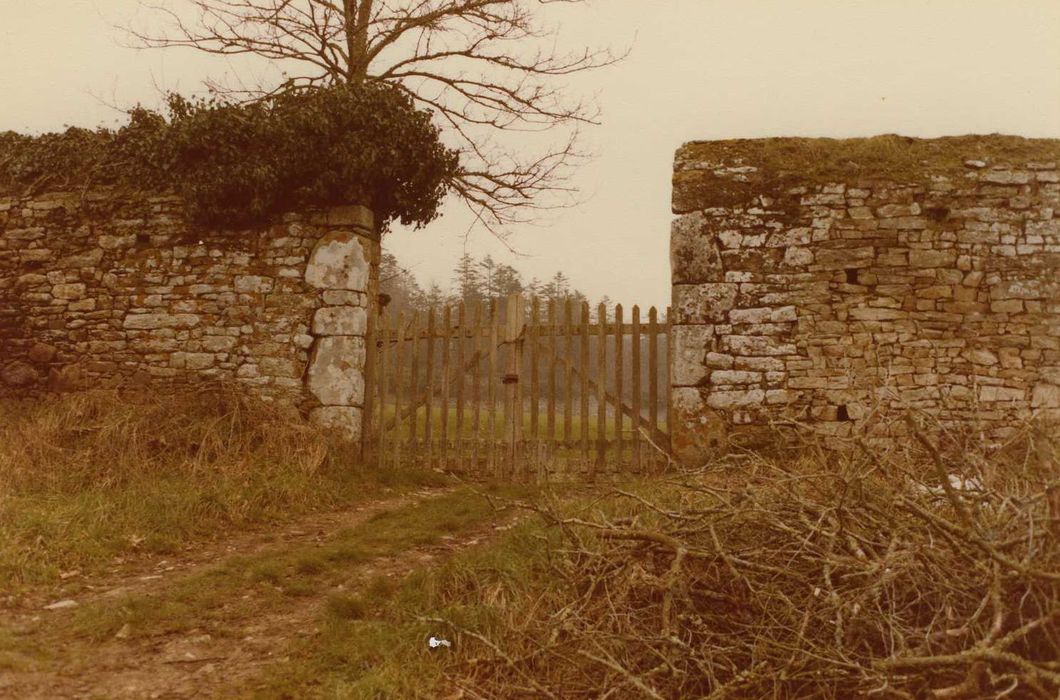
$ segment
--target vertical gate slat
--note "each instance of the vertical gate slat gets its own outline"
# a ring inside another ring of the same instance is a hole
[[[386,455],[386,412],[385,408],[387,395],[388,366],[387,361],[390,341],[388,313],[380,313],[379,328],[376,335],[379,346],[378,362],[376,366],[378,393],[378,419],[375,425],[378,438],[376,459],[380,468],[384,467]]]
[[[473,421],[472,463],[476,472],[479,467],[481,431],[481,413],[482,415],[480,380],[483,373],[481,370],[486,364],[480,361],[475,364],[472,376],[472,399],[474,408]],[[471,335],[472,339],[471,350],[473,354],[477,353],[483,344],[480,337],[481,331],[482,303],[476,302],[474,308]]]
[[[497,458],[497,383],[498,377],[497,372],[499,324],[497,299],[490,299],[490,328],[488,381],[489,409],[489,432],[487,444],[489,467],[491,476],[498,476],[500,471]]]
[[[572,302],[569,297],[564,300],[564,317],[565,355],[567,362],[565,367],[563,387],[564,391],[564,418],[563,445],[565,450],[573,448],[573,417],[574,379],[573,368],[575,362]]]
[[[440,432],[440,464],[442,469],[449,469],[449,415],[451,370],[450,366],[452,326],[451,310],[448,304],[443,308],[442,321],[442,327],[440,337],[442,344],[442,365],[440,375],[441,383]]]
[[[430,469],[434,467],[434,445],[433,418],[434,396],[434,344],[436,329],[435,311],[432,307],[428,312],[426,346],[426,371],[425,375],[426,389],[426,399],[424,437],[426,444],[427,468]]]
[[[652,306],[649,311],[648,345],[649,365],[649,422],[648,431],[652,441],[658,444],[658,405],[659,401],[658,380],[659,371],[658,364],[658,334],[657,311],[656,307]],[[654,449],[652,455],[652,463],[656,462]]]
[[[530,385],[529,389],[530,399],[530,428],[527,446],[528,468],[531,461],[536,464],[539,458],[539,432],[540,422],[538,413],[540,409],[539,398],[540,387],[539,366],[539,354],[537,350],[537,345],[540,329],[540,302],[536,296],[531,299],[531,313],[530,324],[528,328],[528,350],[527,354],[530,377]]]
[[[582,318],[580,352],[581,385],[580,390],[580,418],[581,422],[580,433],[583,463],[586,469],[590,469],[589,434],[589,385],[590,357],[589,347],[590,333],[590,319],[588,302],[582,302]]]
[[[516,294],[511,294],[506,301],[505,334],[505,344],[508,350],[508,369],[505,380],[505,399],[506,475],[513,476],[517,470],[519,451],[519,441],[522,436],[522,395],[518,380],[523,361],[523,353],[519,353],[519,337],[522,330],[522,297]]]
[[[521,295],[517,294],[512,308],[514,320],[512,327],[512,340],[511,349],[514,354],[512,365],[519,379],[514,383],[513,402],[514,408],[513,417],[515,430],[512,457],[512,465],[513,475],[518,467],[521,472],[527,467],[525,449],[523,369],[524,357],[523,351],[525,332],[523,324],[525,308],[525,302]]]
[[[549,373],[548,378],[548,402],[546,432],[547,437],[545,448],[550,454],[554,454],[556,435],[556,407],[557,403],[556,388],[557,357],[559,352],[558,335],[557,301],[553,297],[549,302],[548,314],[549,334],[549,345],[551,352],[548,362]]]
[[[640,310],[638,305],[634,305],[631,311],[632,335],[631,339],[632,401],[633,422],[632,427],[632,461],[636,471],[641,471],[641,443],[640,439],[641,411],[641,357]]]
[[[503,476],[511,477],[514,466],[516,437],[515,416],[515,393],[516,385],[512,380],[517,374],[518,369],[514,364],[516,360],[516,355],[513,340],[514,334],[512,330],[515,322],[516,314],[514,307],[517,302],[511,294],[505,300],[505,326],[504,331],[505,373],[503,385],[504,397],[504,414],[503,418],[504,434]]]
[[[671,307],[666,307],[665,328],[665,335],[667,346],[667,358],[665,368],[665,400],[667,427],[667,436],[672,435],[672,427],[670,424],[670,412],[672,404],[672,382],[670,378],[670,369],[673,365],[673,351],[674,345],[672,341],[672,337]],[[668,453],[672,450],[672,445],[668,442],[664,446]]]
[[[596,473],[604,467],[606,456],[606,388],[607,381],[606,362],[607,328],[607,314],[605,305],[601,302],[598,306],[597,323],[598,331],[597,366],[596,376],[597,388],[597,453],[593,468],[590,473],[590,479],[595,478]]]
[[[615,470],[621,470],[624,460],[624,417],[622,409],[623,391],[623,374],[624,370],[623,359],[623,308],[621,304],[616,304],[614,324],[615,334],[615,350],[614,354],[615,372],[615,396],[614,411],[615,433]]]
[[[406,329],[404,311],[397,315],[396,330],[394,385],[395,400],[394,411],[394,421],[392,429],[393,468],[400,468],[401,460],[401,422],[402,404],[403,358],[405,347],[405,337]]]
[[[467,323],[465,303],[461,303],[458,308],[456,343],[456,416],[455,457],[458,469],[465,469],[464,409],[464,381],[465,345],[467,334]]]
[[[379,428],[375,424],[374,406],[377,383],[375,365],[377,364],[378,352],[377,342],[378,324],[374,310],[368,310],[364,341],[364,364],[362,368],[362,374],[363,392],[361,398],[361,429],[362,439],[358,445],[360,457],[366,464],[373,460],[372,450],[377,448],[378,444]]]
[[[408,451],[410,464],[414,466],[418,463],[421,452],[418,441],[418,420],[419,408],[417,404],[418,399],[419,385],[420,345],[419,341],[420,329],[420,311],[413,311],[410,331],[411,367],[409,391],[411,413],[409,419],[409,434]]]

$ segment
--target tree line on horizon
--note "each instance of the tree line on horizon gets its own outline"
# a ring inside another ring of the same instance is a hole
[[[423,313],[433,309],[437,321],[440,310],[464,304],[468,313],[494,299],[502,300],[512,293],[521,293],[527,301],[534,296],[540,299],[541,322],[548,323],[548,303],[554,299],[562,319],[562,302],[571,299],[574,324],[581,321],[581,303],[589,301],[585,294],[573,287],[567,275],[559,270],[545,282],[535,277],[527,281],[516,269],[487,255],[479,259],[466,252],[453,267],[448,288],[443,288],[436,280],[424,288],[409,269],[403,267],[393,253],[383,253],[380,262],[380,292],[387,297],[385,307],[391,320],[403,311],[407,323],[411,312]],[[566,361],[578,373],[598,379],[599,345],[601,338],[594,334],[586,338],[576,333],[572,340],[575,348]],[[537,398],[545,399],[549,373],[555,373],[556,395],[562,400],[580,393],[580,381],[567,386],[563,367],[554,362],[539,358],[540,381]],[[645,411],[652,401],[649,380],[652,370],[648,348],[648,310],[643,308],[641,319],[640,351],[641,401]],[[621,334],[623,387],[622,396],[629,401],[633,395],[633,336],[628,332]],[[603,377],[611,392],[618,362],[615,347],[615,337],[610,330],[605,341]],[[665,387],[669,380],[666,359],[668,355],[668,335],[664,328],[658,335],[656,374],[658,386]],[[480,364],[464,375],[465,390],[477,385],[483,397],[493,379],[485,374],[485,366]],[[590,303],[590,322],[599,322],[598,304],[605,304],[607,322],[615,320],[615,304],[606,294],[597,303]],[[428,349],[427,343],[414,342],[411,348],[402,351],[414,353],[425,368]],[[447,336],[435,336],[434,354],[440,353],[445,344],[462,342],[454,335],[450,341]],[[416,380],[416,391],[425,391],[429,384],[425,375],[421,374]],[[589,366],[582,367],[582,343],[588,348]],[[500,367],[507,367],[506,348],[500,346]],[[435,398],[441,397],[443,381],[433,383]],[[595,412],[596,391],[594,387],[588,396]],[[531,401],[529,384],[524,384],[524,401]],[[400,378],[406,388],[413,379],[407,373]],[[505,304],[500,304],[498,311],[502,323],[506,313]],[[631,309],[625,309],[623,322],[631,323]],[[661,309],[658,321],[665,324],[665,309]],[[660,415],[666,416],[666,405],[659,405]],[[522,370],[527,378],[531,374],[527,363]],[[607,411],[613,420],[614,408],[609,405]],[[523,362],[528,363],[531,355],[526,353]],[[563,345],[564,353],[571,347]]]
[[[403,267],[392,253],[382,253],[380,270],[380,292],[388,296],[387,307],[392,313],[418,311],[464,304],[469,309],[493,299],[503,299],[514,293],[521,293],[529,297],[538,297],[542,302],[542,314],[547,314],[548,301],[555,300],[559,305],[569,298],[572,302],[577,319],[581,303],[590,301],[584,293],[572,286],[569,277],[559,270],[545,282],[535,276],[528,280],[514,268],[487,255],[479,259],[466,252],[453,268],[448,288],[444,288],[434,280],[425,289],[409,269]],[[590,303],[590,313],[595,320],[597,313],[597,303],[604,303],[608,318],[613,318],[615,303],[606,294],[596,303]]]

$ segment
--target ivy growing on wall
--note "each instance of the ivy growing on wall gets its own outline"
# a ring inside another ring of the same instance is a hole
[[[69,128],[66,132],[31,136],[0,132],[0,190],[27,189],[37,191],[75,186],[112,185],[172,190],[184,198],[190,215],[203,224],[239,226],[258,222],[277,212],[358,202],[372,207],[380,224],[395,220],[418,226],[431,221],[459,165],[456,152],[443,146],[427,112],[416,109],[408,96],[383,84],[294,91],[249,104],[235,104],[214,98],[193,100],[170,94],[165,115],[139,107],[129,112],[129,122],[118,130]]]

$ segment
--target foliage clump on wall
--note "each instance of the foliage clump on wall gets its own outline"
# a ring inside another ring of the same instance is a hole
[[[185,199],[190,216],[203,224],[239,226],[261,221],[273,214],[302,208],[355,203],[371,206],[381,226],[395,219],[407,225],[424,225],[436,217],[438,206],[459,166],[456,152],[443,146],[427,112],[416,109],[408,95],[386,85],[367,84],[292,91],[242,105],[215,98],[190,100],[174,94],[168,95],[166,115],[140,107],[130,111],[129,123],[117,130],[70,128],[64,132],[30,136],[9,132],[0,133],[0,190],[62,188],[76,186],[109,185],[171,189]]]

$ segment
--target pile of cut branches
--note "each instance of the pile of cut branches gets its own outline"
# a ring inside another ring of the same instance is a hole
[[[1029,432],[1016,444],[946,457],[913,426],[911,444],[885,451],[859,444],[846,451],[801,450],[796,457],[745,456],[642,492],[614,491],[615,504],[576,514],[558,507],[532,506],[564,534],[564,547],[555,555],[555,573],[564,580],[535,600],[509,606],[490,635],[457,629],[467,653],[450,679],[470,697],[825,698],[900,698],[1057,697],[1060,692],[1060,478],[1057,447],[1048,434]]]

